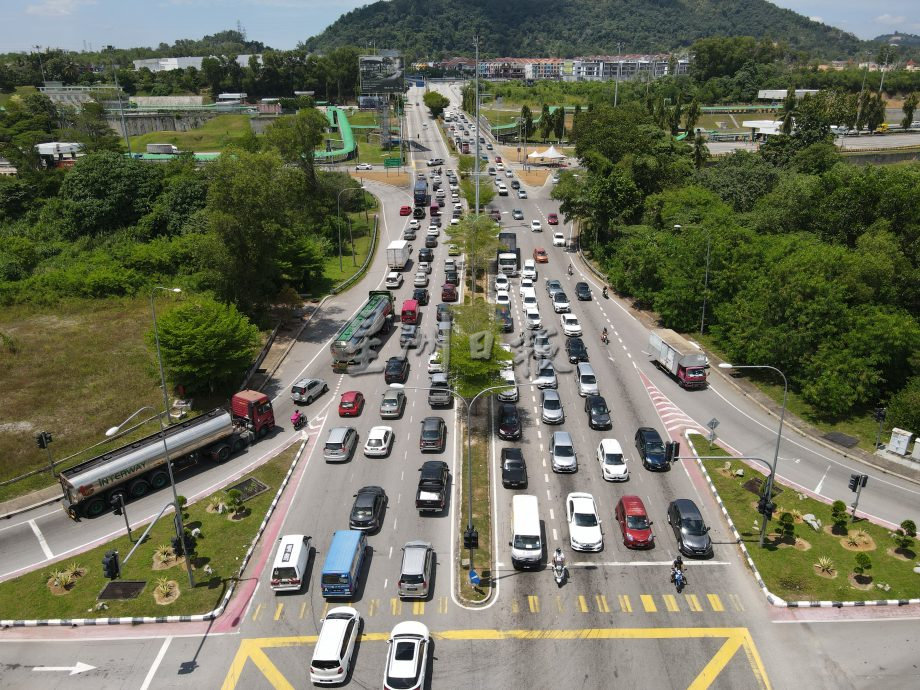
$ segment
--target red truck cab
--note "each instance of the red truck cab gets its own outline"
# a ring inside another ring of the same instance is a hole
[[[275,422],[271,400],[263,393],[253,390],[244,390],[235,394],[231,401],[231,412],[235,423],[242,423],[258,438],[262,438],[275,427]]]

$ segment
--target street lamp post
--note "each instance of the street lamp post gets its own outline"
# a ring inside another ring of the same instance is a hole
[[[168,392],[166,387],[165,374],[158,334],[158,328],[154,297],[157,290],[161,290],[166,292],[181,293],[181,288],[167,288],[163,286],[154,286],[151,290],[150,299],[154,328],[156,351],[163,395],[164,408],[163,415],[160,419],[161,431],[167,470],[173,495],[177,535],[186,557],[186,566],[190,587],[194,588],[195,584],[191,563],[190,555],[185,547],[185,533],[181,507],[179,503],[173,471],[166,438],[166,422],[169,416]]]
[[[701,315],[700,335],[704,335],[705,319],[706,311],[708,300],[708,282],[710,269],[711,251],[711,232],[704,228],[707,238],[703,296]],[[674,224],[674,230],[679,233],[683,227],[679,224]]]
[[[341,217],[340,200],[342,194],[349,191],[362,190],[362,194],[365,188],[362,184],[358,187],[347,187],[341,190],[337,195],[337,221],[339,258],[340,266],[340,271],[343,271],[342,248],[341,225]]]
[[[784,385],[784,392],[773,462],[771,470],[767,480],[764,496],[767,502],[771,502],[773,484],[777,469],[779,451],[786,407],[788,390],[788,383],[785,374],[779,369],[770,365],[734,365],[724,362],[719,364],[719,367],[725,369],[767,369],[776,372],[782,377]],[[767,519],[763,516],[764,518],[760,533],[759,544],[761,548],[764,546]]]
[[[476,175],[475,180],[475,206],[474,215],[479,216],[480,182],[480,138],[481,132],[480,109],[479,76],[479,39],[478,35],[474,38],[476,71],[475,72],[475,120],[476,124],[475,145],[475,161],[473,169]]]

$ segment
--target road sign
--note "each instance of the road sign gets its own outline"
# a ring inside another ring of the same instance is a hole
[[[707,427],[714,431],[719,425],[719,421],[715,418],[713,418],[707,423]]]
[[[401,158],[396,157],[394,158],[385,158],[383,162],[385,168],[400,167],[402,162]]]
[[[471,569],[469,575],[470,583],[474,586],[478,586],[481,582],[480,577],[476,571]]]

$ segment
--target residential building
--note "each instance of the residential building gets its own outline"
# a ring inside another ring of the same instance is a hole
[[[626,81],[647,76],[657,78],[670,74],[673,64],[676,74],[686,74],[689,70],[689,59],[685,57],[678,57],[665,54],[641,55],[637,54],[626,54],[615,56],[590,56],[571,59],[571,73],[567,73],[569,67],[568,60],[563,78],[568,81],[600,81],[617,80]]]
[[[200,70],[201,68],[203,57],[163,57],[159,58],[154,58],[134,60],[133,63],[135,71],[146,68],[153,72],[158,72],[169,71],[191,67]],[[248,67],[251,55],[238,55],[235,60],[240,67]],[[261,65],[262,63],[262,54],[253,55]]]

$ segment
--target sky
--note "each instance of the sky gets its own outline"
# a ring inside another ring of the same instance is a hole
[[[320,32],[343,13],[367,3],[363,0],[0,0],[0,53],[34,50],[35,46],[95,50],[105,45],[121,47],[156,47],[160,42],[171,43],[181,38],[198,39],[205,35],[242,26],[248,38],[278,49],[292,49],[299,42]],[[895,31],[920,34],[920,5],[917,0],[888,0],[884,3],[867,0],[773,0],[776,4],[853,33],[864,39]]]

